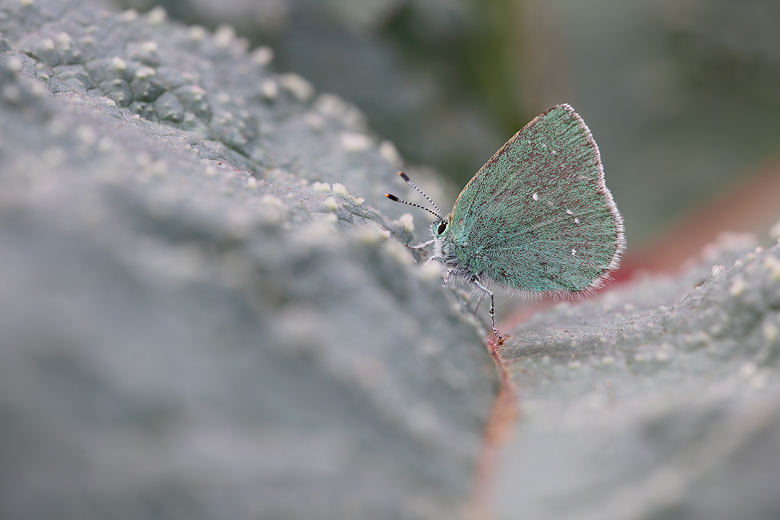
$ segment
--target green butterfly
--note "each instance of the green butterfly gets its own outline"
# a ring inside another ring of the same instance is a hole
[[[489,295],[492,329],[499,342],[503,341],[496,328],[492,288],[498,287],[526,294],[559,294],[584,293],[602,286],[618,265],[625,246],[623,220],[606,185],[598,148],[587,126],[570,105],[563,104],[551,108],[534,119],[516,134],[482,167],[461,192],[451,213],[445,217],[436,205],[403,172],[399,172],[403,179],[426,198],[436,211],[387,195],[389,199],[427,210],[438,218],[431,226],[433,240],[411,247],[417,249],[433,244],[434,253],[429,261],[441,262],[445,266],[444,285],[457,281],[471,285],[479,295],[479,302]]]

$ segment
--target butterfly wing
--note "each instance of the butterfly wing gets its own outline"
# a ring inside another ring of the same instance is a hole
[[[479,170],[458,197],[452,215],[452,239],[459,247],[459,262],[471,272],[510,288],[536,292],[578,292],[599,286],[617,266],[625,246],[622,219],[606,186],[598,148],[583,120],[569,105],[563,104],[548,110],[529,123],[514,136]]]

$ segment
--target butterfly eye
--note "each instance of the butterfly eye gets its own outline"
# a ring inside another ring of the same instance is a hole
[[[447,222],[442,221],[439,225],[437,229],[437,234],[440,235],[444,234],[447,228]]]

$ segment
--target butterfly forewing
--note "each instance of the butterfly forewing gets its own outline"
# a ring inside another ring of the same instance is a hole
[[[464,248],[459,249],[459,261],[475,274],[484,275],[504,286],[527,291],[582,291],[599,285],[610,270],[617,267],[624,245],[622,220],[605,184],[598,149],[586,125],[569,105],[559,105],[538,116],[507,142],[480,170],[464,189],[457,200],[452,215],[452,239]]]

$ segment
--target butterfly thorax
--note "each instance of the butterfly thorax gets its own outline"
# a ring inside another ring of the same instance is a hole
[[[452,216],[450,213],[446,221],[437,221],[431,224],[431,230],[434,241],[434,253],[430,260],[440,262],[444,265],[447,271],[446,275],[446,279],[450,280],[454,278],[467,283],[480,274],[474,267],[473,262],[466,244],[456,238],[453,232],[452,221]]]

